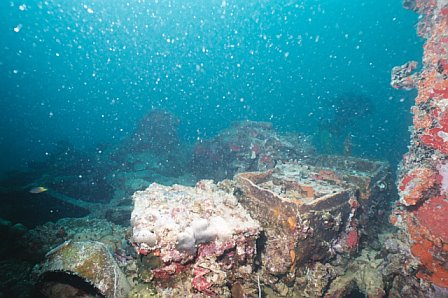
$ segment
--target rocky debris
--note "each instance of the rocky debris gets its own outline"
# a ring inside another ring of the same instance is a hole
[[[178,135],[178,128],[181,121],[173,114],[164,110],[154,109],[147,113],[138,124],[130,139],[124,143],[125,145],[126,151],[130,151],[134,153],[143,152],[148,152],[148,151],[159,154],[165,155],[170,152],[177,151],[180,145],[180,141]]]
[[[315,151],[309,137],[303,135],[291,133],[287,134],[281,134],[273,129],[272,123],[264,122],[243,121],[241,122],[236,122],[229,128],[222,131],[213,139],[197,143],[194,148],[192,164],[193,172],[200,178],[213,179],[217,182],[227,178],[233,178],[233,174],[250,171],[262,171],[273,168],[279,161],[288,161],[294,159],[298,160],[305,159]]]
[[[78,219],[60,219],[14,235],[10,242],[13,247],[22,247],[23,258],[33,262],[40,261],[47,252],[67,241],[98,241],[104,244],[132,287],[129,297],[154,297],[158,295],[170,297],[193,296],[248,297],[262,295],[277,297],[312,297],[328,295],[353,295],[358,292],[375,297],[400,294],[400,288],[409,295],[444,293],[444,287],[432,287],[428,282],[419,280],[415,276],[422,267],[410,255],[415,253],[415,244],[409,249],[409,237],[378,239],[377,235],[386,222],[391,202],[395,197],[391,174],[387,163],[344,156],[315,155],[307,137],[280,134],[274,131],[270,123],[240,122],[219,134],[215,139],[197,144],[193,164],[197,174],[219,179],[236,176],[216,184],[201,179],[194,187],[152,184],[145,191],[138,191],[133,195],[134,207],[128,194],[146,187],[153,181],[171,184],[175,182],[193,184],[195,177],[180,174],[173,178],[160,175],[164,166],[153,159],[154,154],[141,147],[139,153],[120,156],[123,164],[107,174],[106,181],[115,188],[113,197],[107,204],[80,200],[67,196],[52,189],[35,195],[44,198],[49,195],[62,202],[89,210],[90,216]],[[424,162],[430,157],[440,157],[440,151],[428,151],[425,146],[414,146],[402,168],[407,169],[423,161],[424,167],[414,168],[400,184],[401,200],[392,217],[397,225],[419,230],[419,237],[432,240],[444,233],[443,224],[444,208],[438,213],[433,211],[444,204],[443,199],[425,200],[426,196],[438,196],[437,187],[444,192],[444,174],[448,168],[445,164]],[[1,221],[0,228],[9,231],[15,225],[7,221]],[[444,250],[430,252],[439,259],[443,257]],[[64,289],[51,283],[50,288],[57,293]],[[429,224],[434,234],[420,232]],[[125,228],[130,218],[133,232]],[[417,253],[432,246],[417,247]],[[402,213],[407,208],[416,208],[408,213]],[[360,277],[353,272],[362,272]]]
[[[176,185],[170,187],[154,184],[143,191],[136,192],[133,197],[134,203],[134,209],[131,216],[132,234],[131,240],[140,255],[154,257],[154,265],[148,274],[148,281],[153,280],[160,291],[164,291],[164,284],[171,282],[171,288],[181,289],[198,292],[207,295],[225,295],[227,283],[233,283],[239,279],[246,280],[253,271],[254,261],[256,253],[256,243],[260,230],[260,226],[242,207],[233,195],[222,190],[210,181],[199,181],[195,187],[188,187]],[[181,285],[185,282],[190,285],[186,288]],[[183,274],[187,274],[186,281],[182,279]]]
[[[376,239],[378,228],[384,221],[387,199],[391,197],[390,172],[387,163],[336,156],[313,156],[304,161],[279,162],[274,169],[258,172],[238,173],[234,180],[225,180],[216,185],[208,180],[201,180],[193,187],[176,185],[164,186],[155,183],[145,190],[136,192],[133,197],[134,208],[130,209],[128,199],[108,207],[104,213],[107,219],[87,217],[78,219],[63,219],[34,228],[19,236],[13,245],[29,255],[23,257],[33,263],[42,260],[48,252],[67,242],[101,242],[125,276],[131,287],[128,297],[154,297],[158,295],[172,297],[190,296],[249,297],[263,295],[278,297],[314,297],[332,293],[352,294],[356,290],[368,294],[380,289],[391,292],[404,283],[413,282],[411,266],[406,274],[397,274],[405,271],[398,265],[405,259],[401,243]],[[76,287],[68,289],[49,281],[44,288],[48,293],[78,293]],[[371,256],[374,239],[379,247],[385,246],[384,251],[376,251],[379,264]],[[132,230],[111,222],[125,222],[131,218]],[[367,265],[366,253],[375,265],[375,271]],[[357,270],[365,273],[361,279],[352,273]],[[9,229],[13,224],[3,220],[5,229]],[[372,286],[366,286],[371,277]],[[381,286],[378,276],[383,277]]]
[[[98,241],[104,243],[112,251],[123,247],[124,237],[126,234],[126,228],[112,223],[104,219],[88,218],[64,218],[54,223],[50,222],[30,230],[20,238],[16,239],[16,246],[21,247],[23,254],[22,258],[40,261],[48,251],[64,242],[69,240],[74,241]]]
[[[126,278],[118,266],[109,250],[103,243],[92,241],[76,242],[69,240],[47,252],[43,263],[35,267],[34,272],[38,279],[37,286],[46,297],[77,297],[81,296],[115,298],[125,298],[130,290],[130,286]]]
[[[375,258],[382,261],[380,266],[376,267],[375,273],[379,276],[382,276],[388,296],[389,297],[433,297],[434,290],[428,282],[418,279],[415,275],[416,268],[418,268],[418,261],[412,257],[407,235],[399,231],[398,232],[394,230],[392,233],[386,233],[381,235],[383,245],[381,251]]]
[[[22,260],[16,259],[9,259],[5,260],[0,260],[0,297],[13,297],[22,298],[33,297],[34,291],[34,285],[30,277],[30,273],[33,267],[33,264]]]
[[[400,195],[400,201],[389,220],[398,227],[407,235],[411,253],[420,262],[415,271],[418,278],[431,283],[436,287],[448,289],[448,270],[446,265],[448,261],[448,233],[446,227],[448,220],[448,114],[448,60],[446,56],[448,49],[448,2],[444,0],[427,1],[416,0],[414,1],[405,1],[405,6],[414,10],[421,15],[417,29],[419,35],[426,39],[424,49],[422,69],[418,75],[420,79],[414,83],[419,92],[412,110],[414,115],[411,145],[401,164],[398,183]],[[425,289],[421,288],[421,295],[425,295]],[[416,261],[411,259],[407,262]]]
[[[5,285],[0,288],[0,297],[3,293],[7,297],[41,297],[32,291],[35,286],[36,276],[32,276],[32,268],[37,263],[41,263],[45,258],[48,252],[66,242],[101,242],[104,247],[109,251],[113,258],[119,265],[124,266],[123,261],[127,262],[136,257],[136,254],[125,239],[127,229],[103,219],[87,218],[66,218],[44,224],[28,230],[20,229],[20,232],[7,230],[15,230],[14,225],[6,221],[1,221],[1,227],[4,241],[1,246],[2,256],[7,259],[0,261],[0,267],[4,268],[11,268],[9,274],[0,275],[0,284]]]
[[[190,157],[190,150],[185,150],[187,146],[181,142],[178,136],[178,127],[181,121],[173,114],[164,110],[154,109],[147,113],[137,125],[135,129],[129,136],[122,140],[117,147],[107,152],[110,155],[110,159],[117,162],[116,170],[128,172],[147,172],[146,176],[157,175],[173,177],[177,177],[185,173],[185,166],[188,162]],[[155,181],[150,179],[151,183]]]
[[[324,297],[344,297],[350,294],[355,289],[369,297],[385,297],[386,293],[381,273],[379,275],[377,268],[381,265],[382,261],[381,259],[376,259],[375,256],[376,252],[374,251],[363,250],[360,256],[354,260],[349,262],[345,268],[344,273],[331,282],[331,284]]]
[[[336,267],[329,263],[324,264],[318,261],[315,262],[301,268],[299,268],[300,272],[295,280],[295,283],[294,287],[296,291],[292,291],[293,293],[289,293],[291,297],[322,297],[327,290],[332,280],[334,280],[338,275],[338,271],[342,272],[344,270]],[[299,293],[294,296],[294,293]]]
[[[414,61],[410,61],[400,66],[397,66],[392,69],[391,82],[391,86],[397,89],[411,90],[415,88],[418,82],[419,78],[419,74],[413,71],[418,67],[418,62]]]
[[[308,160],[309,164],[302,162],[280,163],[273,169],[262,172],[237,173],[234,180],[226,180],[216,185],[209,181],[199,181],[195,188],[176,185],[169,187],[153,184],[146,190],[134,193],[134,208],[131,219],[133,229],[131,241],[146,264],[139,265],[137,277],[146,282],[154,282],[157,292],[194,293],[205,295],[231,296],[231,291],[257,294],[261,292],[278,296],[291,296],[295,291],[306,292],[312,297],[324,295],[333,279],[340,278],[340,284],[352,283],[353,278],[342,279],[344,268],[351,256],[356,255],[368,233],[377,231],[369,229],[383,214],[378,215],[378,208],[386,206],[385,200],[390,197],[390,172],[387,164],[360,159],[329,156],[323,156]],[[362,290],[371,293],[375,291],[367,286],[369,275],[362,280],[356,280]],[[370,272],[364,261],[352,265],[357,268]],[[384,285],[378,282],[375,290],[383,289]],[[331,265],[332,261],[342,259],[346,261]]]

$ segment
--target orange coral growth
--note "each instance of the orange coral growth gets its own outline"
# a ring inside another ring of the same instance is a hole
[[[435,74],[431,75],[426,75],[425,77],[425,81],[421,82],[418,84],[419,90],[418,95],[416,99],[416,104],[422,104],[428,102],[432,97],[432,87],[436,81],[435,75],[436,77],[435,71],[433,72]]]
[[[448,271],[443,265],[440,261],[433,257],[433,252],[435,248],[432,242],[425,239],[421,239],[411,247],[411,251],[414,256],[418,257],[424,268],[417,273],[417,277],[423,279],[428,280],[433,283],[441,287],[448,287]],[[448,252],[446,249],[445,252]]]
[[[309,198],[314,198],[315,196],[315,191],[313,187],[311,186],[304,185],[300,185],[300,190],[304,192],[306,197]]]
[[[432,114],[432,118],[437,122],[437,127],[430,129],[426,129],[424,134],[420,137],[423,143],[436,149],[443,153],[448,154],[448,112],[441,112],[440,109],[435,109]],[[445,95],[448,99],[448,89]]]
[[[415,106],[412,109],[412,111],[414,115],[413,121],[414,125],[415,130],[424,129],[431,127],[432,123],[432,118],[424,111]]]
[[[416,216],[420,224],[425,227],[430,231],[432,236],[440,238],[443,242],[448,243],[448,230],[447,226],[448,220],[448,202],[444,196],[439,196],[431,198],[424,203],[416,212]]]
[[[291,217],[288,217],[287,221],[290,229],[294,231],[296,230],[297,226],[297,221],[295,217],[289,216]]]
[[[294,249],[291,249],[290,251],[290,255],[292,266],[291,264],[290,272],[294,272],[296,267],[296,253]]]
[[[418,272],[417,277],[427,280],[441,287],[448,287],[448,269],[444,265],[444,255],[448,255],[448,246],[446,242],[448,238],[448,231],[446,231],[446,224],[448,221],[448,202],[444,196],[438,196],[430,199],[417,210],[407,215],[407,226],[409,234],[414,243],[411,248],[411,253],[420,260],[422,267]]]
[[[404,167],[404,174],[399,184],[401,204],[412,207],[397,208],[391,216],[390,221],[406,231],[412,241],[411,252],[422,263],[416,276],[441,287],[448,288],[448,268],[447,264],[448,252],[448,197],[440,195],[442,180],[440,174],[435,169],[440,162],[448,159],[448,58],[448,8],[443,0],[417,0],[409,6],[421,15],[417,29],[419,35],[427,39],[424,46],[423,67],[417,82],[418,95],[416,99],[416,104],[412,109],[414,115],[413,120],[416,138],[411,145],[409,154],[410,160],[405,160]]]
[[[280,207],[278,206],[272,209],[272,211],[275,218],[276,216],[276,218],[280,216],[281,212]]]
[[[393,225],[395,226],[398,222],[398,215],[396,214],[391,214],[389,218],[389,222]]]
[[[329,170],[320,170],[319,172],[314,178],[318,180],[331,181],[335,182],[336,184],[340,184],[343,182],[341,178],[338,176],[336,172]]]
[[[423,168],[417,168],[412,170],[403,178],[399,187],[402,193],[402,199],[406,205],[414,205],[418,202],[424,200],[426,192],[434,188],[437,183],[438,177],[437,173],[431,169],[422,167]]]

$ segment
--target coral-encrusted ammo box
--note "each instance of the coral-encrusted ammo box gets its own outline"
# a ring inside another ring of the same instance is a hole
[[[259,221],[263,229],[260,246],[264,282],[273,284],[281,280],[288,283],[308,265],[318,261],[325,262],[337,254],[355,252],[361,237],[367,237],[366,230],[373,228],[376,221],[381,220],[387,204],[385,199],[390,199],[389,190],[393,185],[388,164],[361,159],[336,156],[319,156],[305,163],[291,162],[279,165],[275,169],[264,172],[244,173],[238,174],[235,179],[239,188],[239,200],[253,218]]]

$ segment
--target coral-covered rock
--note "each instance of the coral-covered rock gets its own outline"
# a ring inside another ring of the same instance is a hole
[[[190,287],[198,292],[212,295],[222,295],[225,284],[233,279],[246,277],[251,272],[256,252],[256,240],[260,232],[260,225],[242,207],[234,196],[220,189],[214,184],[209,181],[199,181],[195,188],[176,185],[170,187],[154,184],[144,191],[136,192],[133,197],[134,201],[134,208],[131,218],[132,228],[132,242],[139,254],[156,256],[160,261],[161,265],[153,270],[155,282],[162,283],[178,278],[185,273],[193,272],[190,278]],[[247,268],[246,272],[240,268]]]
[[[410,61],[401,66],[397,66],[392,69],[392,73],[391,84],[393,88],[400,89],[410,90],[415,88],[418,78],[418,74],[412,72],[417,68],[418,62],[414,61]]]
[[[448,206],[446,197],[442,196],[437,196],[426,201],[421,207],[414,211],[407,214],[407,230],[413,242],[411,249],[412,254],[419,259],[423,266],[419,271],[417,276],[428,280],[441,287],[448,283],[448,271],[446,267],[446,262],[448,255],[448,231],[446,227],[448,220]]]
[[[418,12],[421,16],[418,26],[418,34],[427,39],[424,48],[423,67],[418,77],[420,78],[416,83],[418,94],[415,105],[412,110],[414,114],[414,128],[410,148],[401,165],[399,187],[401,199],[391,219],[394,224],[407,234],[411,247],[411,253],[420,263],[416,276],[433,284],[440,289],[448,288],[448,235],[446,227],[448,220],[448,199],[446,189],[446,161],[448,157],[448,71],[446,55],[448,54],[448,2],[444,0],[435,0],[429,1],[418,0],[414,1],[406,1],[405,6]]]
[[[415,205],[420,202],[426,200],[429,192],[430,194],[437,185],[438,176],[436,172],[430,168],[426,167],[417,167],[417,168],[409,170],[406,174],[402,179],[399,188],[401,196],[401,202],[406,205]]]

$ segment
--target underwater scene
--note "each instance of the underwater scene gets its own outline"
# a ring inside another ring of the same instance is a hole
[[[0,298],[63,297],[147,298],[152,297],[295,297],[355,298],[360,297],[448,297],[448,0],[183,0],[20,0],[0,1],[0,191]]]

